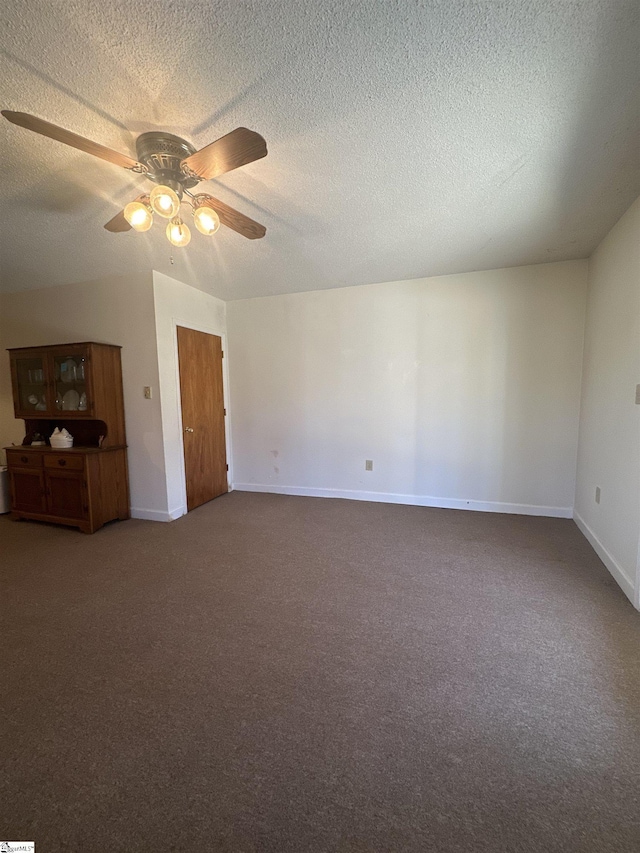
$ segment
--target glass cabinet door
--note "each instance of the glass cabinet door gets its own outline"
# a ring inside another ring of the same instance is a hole
[[[47,388],[47,376],[45,360],[44,356],[25,356],[15,358],[15,366],[17,390],[17,403],[20,411],[31,413],[35,416],[39,413],[48,411]]]
[[[91,402],[89,398],[88,367],[85,357],[76,353],[53,355],[54,386],[53,395],[53,407],[54,411],[77,412],[85,412],[91,408]]]

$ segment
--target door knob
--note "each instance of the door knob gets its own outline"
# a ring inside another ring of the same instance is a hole
[[[193,433],[194,431],[194,429],[189,427],[186,427],[184,431],[188,433]]]

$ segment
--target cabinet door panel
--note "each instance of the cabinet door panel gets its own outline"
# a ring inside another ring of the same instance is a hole
[[[12,506],[13,510],[35,513],[46,511],[46,500],[43,470],[23,468],[9,468],[11,486]]]
[[[87,509],[83,476],[73,471],[60,471],[51,469],[46,471],[48,514],[67,519],[75,518],[80,519],[87,515]]]
[[[71,346],[64,349],[54,349],[51,354],[51,367],[53,379],[53,402],[56,412],[77,413],[82,416],[93,410],[93,397],[91,392],[90,375],[90,366],[88,350],[77,346]]]
[[[13,382],[14,408],[16,417],[30,418],[44,416],[50,409],[50,380],[46,358],[42,353],[34,352],[28,352],[23,354],[12,355],[11,364]]]

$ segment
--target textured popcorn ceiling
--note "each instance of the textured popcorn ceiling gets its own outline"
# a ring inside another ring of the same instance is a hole
[[[267,139],[269,157],[201,186],[268,227],[266,238],[251,242],[224,228],[210,240],[195,232],[188,249],[172,249],[157,222],[149,233],[108,234],[101,226],[149,183],[82,153],[2,121],[2,269],[4,290],[46,286],[153,267],[225,299],[324,288],[585,257],[640,192],[638,0],[307,0],[110,0],[6,0],[3,7],[1,107],[28,112],[124,152],[135,152],[134,139],[142,131],[165,128],[202,146],[242,124],[258,131]]]

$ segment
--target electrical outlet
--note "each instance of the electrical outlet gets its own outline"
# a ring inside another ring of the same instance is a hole
[[[147,399],[151,399],[152,397],[152,390],[150,386],[144,386],[144,398]]]
[[[365,460],[365,470],[368,471],[372,471],[373,469],[373,460]]]
[[[595,492],[595,502],[600,505],[601,491],[600,487],[596,487]]]

